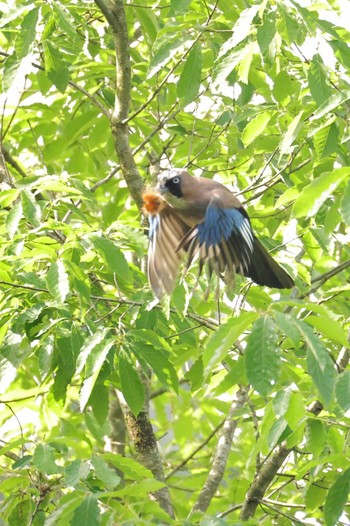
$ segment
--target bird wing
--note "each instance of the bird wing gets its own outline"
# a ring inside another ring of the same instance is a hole
[[[164,293],[171,294],[174,288],[176,281],[180,264],[184,254],[183,249],[179,248],[179,244],[190,228],[182,221],[171,207],[166,206],[157,214],[148,216],[150,225],[149,232],[148,267],[148,272],[149,282],[153,291],[157,298],[161,299]]]
[[[223,277],[227,272],[233,274],[237,272],[245,275],[248,271],[254,247],[254,238],[249,219],[243,208],[224,207],[219,196],[213,195],[207,208],[203,221],[188,231],[179,244],[177,250],[185,250],[188,254],[188,268],[195,257],[199,256],[199,273],[207,262],[210,275],[214,272]]]
[[[195,257],[199,257],[199,274],[207,262],[210,275],[214,272],[228,281],[233,281],[236,272],[251,278],[256,284],[279,288],[291,288],[295,284],[289,275],[268,253],[253,233],[248,215],[237,200],[238,206],[232,206],[226,207],[219,195],[214,194],[209,203],[203,221],[188,231],[178,245],[178,250],[185,250],[188,254],[188,269]]]

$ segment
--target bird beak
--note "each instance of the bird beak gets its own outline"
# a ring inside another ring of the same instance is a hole
[[[166,180],[166,176],[162,175],[159,175],[158,178],[158,183],[156,187],[156,190],[161,194],[168,192],[168,189],[165,184]]]

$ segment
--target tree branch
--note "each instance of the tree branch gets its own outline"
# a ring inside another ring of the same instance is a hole
[[[153,429],[149,417],[149,381],[145,374],[141,372],[140,377],[144,387],[145,393],[145,402],[142,410],[137,417],[132,413],[125,400],[121,392],[117,392],[128,433],[132,440],[135,447],[138,460],[142,465],[149,469],[157,480],[165,483],[165,478],[161,459]],[[151,495],[167,513],[174,518],[174,513],[171,502],[168,487],[165,486]]]
[[[254,514],[258,505],[262,499],[267,489],[273,480],[277,472],[291,451],[291,449],[287,448],[285,443],[283,443],[277,447],[273,453],[263,466],[260,472],[251,485],[246,495],[244,504],[241,510],[240,517],[241,520],[245,521],[252,517]]]
[[[236,398],[232,403],[222,428],[221,435],[218,441],[209,473],[206,481],[201,491],[197,500],[192,509],[192,512],[197,511],[205,512],[214,496],[223,477],[233,438],[236,429],[238,424],[237,414],[246,401],[246,393],[244,388],[240,387]]]
[[[129,47],[128,32],[123,1],[121,0],[111,0],[110,4],[108,7],[103,0],[95,0],[96,5],[100,8],[108,23],[114,36],[116,59],[116,92],[115,105],[111,121],[115,148],[121,168],[122,173],[130,191],[131,195],[139,208],[142,209],[142,201],[143,181],[139,173],[130,147],[129,138],[129,133],[127,121],[130,106],[131,78],[131,71]]]

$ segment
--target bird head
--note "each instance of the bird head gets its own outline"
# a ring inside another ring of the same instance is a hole
[[[158,176],[158,184],[156,188],[161,194],[170,194],[176,198],[180,198],[183,197],[182,184],[182,179],[188,174],[185,170],[172,168],[173,169],[166,171]]]

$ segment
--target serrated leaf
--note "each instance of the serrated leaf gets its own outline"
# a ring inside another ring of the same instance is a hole
[[[237,70],[238,76],[238,80],[247,85],[249,82],[249,75],[250,69],[254,56],[257,52],[257,46],[254,41],[247,44],[241,52],[240,61]]]
[[[90,472],[90,466],[86,462],[82,462],[79,458],[71,462],[65,469],[65,478],[67,486],[76,486],[80,480],[85,480]]]
[[[122,392],[128,405],[136,417],[139,414],[143,406],[145,400],[144,389],[138,374],[133,363],[129,359],[124,351],[121,351],[118,357],[119,373]]]
[[[349,177],[350,173],[350,167],[345,167],[336,169],[331,172],[326,172],[320,175],[304,188],[295,202],[292,209],[292,215],[297,218],[300,217],[309,217],[313,216],[324,202],[334,191],[342,181]]]
[[[335,320],[329,317],[318,315],[311,315],[304,319],[307,323],[315,328],[324,336],[341,344],[341,345],[348,346],[348,341],[347,334],[344,330],[341,324]]]
[[[326,405],[329,404],[332,398],[333,394],[336,373],[333,362],[322,342],[318,338],[307,324],[292,317],[290,321],[296,325],[307,346],[307,361],[308,371],[323,400]]]
[[[70,290],[69,286],[69,282],[68,275],[65,268],[63,261],[59,260],[51,264],[46,276],[46,281],[47,287],[50,293],[58,302],[62,303],[65,301],[66,297]]]
[[[22,93],[27,75],[31,72],[32,68],[30,57],[28,56],[22,59],[18,59],[15,51],[13,54],[7,57],[3,64],[3,73],[2,84],[3,92],[7,93],[11,93],[12,97],[14,92]]]
[[[18,227],[21,219],[23,215],[22,203],[21,202],[17,202],[10,211],[7,215],[5,225],[6,223],[6,229],[10,239],[14,239],[13,238],[17,232]]]
[[[196,43],[189,54],[185,63],[185,65],[177,84],[177,94],[185,107],[187,105],[194,100],[198,93],[201,81],[202,63],[202,56],[201,45],[200,43]]]
[[[121,283],[128,283],[130,280],[130,276],[129,267],[127,262],[123,254],[119,248],[110,240],[104,237],[95,237],[95,235],[92,239],[92,243],[110,271],[116,274],[117,281]]]
[[[21,193],[21,199],[22,203],[23,213],[26,218],[34,227],[38,227],[40,225],[41,215],[41,209],[39,205],[36,201],[32,193],[28,190],[23,190]]]
[[[177,52],[181,51],[186,41],[186,37],[180,36],[177,33],[176,40],[166,41],[159,45],[150,61],[148,74],[147,75],[147,79],[151,79],[161,68],[175,56]],[[192,44],[188,41],[188,45]]]
[[[332,526],[336,525],[345,507],[349,493],[350,489],[350,468],[338,476],[336,480],[329,490],[325,502],[324,511],[324,515],[326,526]]]
[[[70,77],[69,70],[60,52],[57,48],[52,46],[50,42],[46,41],[42,43],[44,52],[45,64],[45,71],[49,79],[57,88],[61,93],[64,93],[68,85]]]
[[[192,1],[193,0],[171,0],[170,4],[172,9],[175,14],[184,13],[182,12],[187,11]]]
[[[271,390],[279,375],[280,365],[280,358],[278,352],[278,334],[273,320],[267,316],[261,316],[255,323],[248,338],[245,356],[246,370],[248,381],[260,394],[267,395]]]
[[[112,489],[119,485],[121,478],[114,469],[110,468],[106,462],[99,456],[93,456],[91,459],[91,463],[94,468],[96,476],[105,484],[107,489]]]
[[[99,514],[100,514],[97,500],[97,496],[90,494],[85,498],[79,506],[75,509],[71,524],[75,526],[99,526]]]
[[[253,20],[260,8],[260,5],[255,5],[246,9],[241,12],[239,17],[233,28],[233,33],[231,37],[226,41],[220,49],[218,56],[218,60],[227,53],[233,49],[249,35],[251,30]]]
[[[326,441],[326,431],[323,422],[317,419],[309,418],[306,423],[305,435],[306,439],[306,446],[307,452],[312,454],[314,458],[320,455],[324,449]]]
[[[313,140],[318,159],[329,156],[337,151],[339,140],[339,132],[335,122],[330,125],[324,127],[314,134]]]
[[[318,105],[322,104],[329,99],[329,97],[333,94],[333,90],[328,83],[327,76],[326,72],[324,70],[323,63],[319,54],[315,54],[312,59],[310,65],[308,73],[308,82],[310,91],[312,96],[317,104]]]
[[[335,386],[335,390],[337,401],[342,408],[347,412],[350,408],[350,371],[344,371],[338,375]]]
[[[290,316],[286,314],[279,312],[275,312],[274,319],[280,330],[286,337],[290,338],[296,348],[300,347],[299,346],[300,338],[300,334],[298,330],[291,322]]]
[[[85,379],[81,388],[79,396],[80,407],[81,411],[83,411],[89,399],[91,393],[94,387],[96,381],[109,351],[115,343],[113,338],[109,340],[104,340],[95,346],[91,351],[87,358],[86,365],[85,375]]]
[[[345,102],[350,98],[350,92],[349,90],[342,92],[335,91],[337,92],[331,94],[329,98],[322,103],[313,114],[310,121],[317,120],[325,116],[326,114],[331,112]]]
[[[280,156],[284,155],[284,154],[288,153],[289,149],[298,135],[303,123],[301,119],[303,115],[303,111],[301,111],[292,121],[282,139],[279,146],[280,152]]]
[[[248,123],[244,129],[241,138],[244,145],[246,148],[250,144],[262,133],[266,132],[266,127],[271,118],[271,114],[267,112],[262,112],[251,120]]]
[[[98,330],[92,335],[86,338],[85,342],[81,348],[77,359],[76,370],[77,374],[81,372],[85,365],[87,361],[89,356],[93,351],[97,347],[103,344],[105,338],[109,331],[108,328],[104,328]]]
[[[294,16],[291,16],[291,14],[286,7],[282,1],[278,5],[281,16],[277,26],[277,28],[282,38],[286,41],[289,46],[297,40],[298,31],[300,33],[300,27],[296,20]]]
[[[233,51],[230,53],[221,60],[219,62],[215,68],[212,75],[212,82],[211,84],[213,89],[221,85],[235,68],[240,61],[241,56],[239,51]]]
[[[285,431],[288,425],[286,421],[282,418],[280,418],[274,422],[269,432],[268,437],[268,444],[269,448],[273,448],[276,445],[284,431]]]
[[[228,351],[232,349],[234,343],[243,332],[250,326],[253,321],[257,318],[258,314],[253,312],[246,312],[239,315],[238,317],[229,319],[224,323],[220,325],[218,329],[212,334],[208,340],[203,353],[203,365],[205,370],[205,374],[207,374],[219,363],[224,359]]]
[[[53,448],[47,444],[38,444],[34,452],[32,459],[32,464],[39,470],[48,475],[62,472],[63,468],[57,465],[55,461],[54,448]]]
[[[268,49],[276,33],[276,18],[274,13],[270,12],[268,18],[267,16],[262,25],[258,27],[257,34],[257,40],[262,54],[264,54]]]
[[[349,226],[350,226],[350,179],[346,186],[341,201],[340,211],[343,219],[345,223]]]
[[[27,56],[30,51],[35,40],[36,34],[36,27],[38,19],[38,15],[39,11],[37,7],[29,11],[25,16],[21,25],[21,29],[18,33],[15,44],[16,54],[18,59],[20,60]]]
[[[172,387],[176,393],[178,390],[178,380],[175,368],[164,351],[156,348],[152,345],[145,345],[141,342],[136,341],[132,343],[131,348],[133,352],[139,361],[144,360],[152,369],[155,374],[166,387]]]
[[[148,478],[152,477],[151,471],[132,458],[128,458],[116,453],[106,453],[101,456],[108,462],[113,464],[117,468],[125,474],[125,478],[129,478],[133,480],[139,481]]]
[[[75,23],[74,19],[70,16],[69,11],[64,9],[63,4],[61,7],[56,3],[52,3],[51,7],[54,13],[54,17],[57,23],[58,27],[60,27],[64,33],[68,35],[75,43],[76,41],[77,33],[75,29]]]

